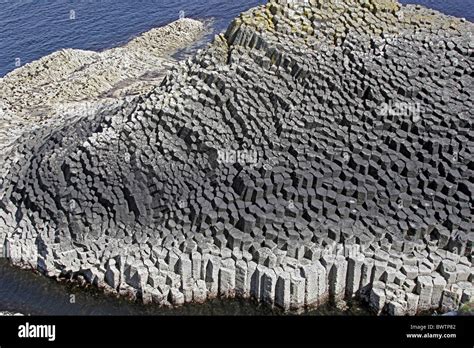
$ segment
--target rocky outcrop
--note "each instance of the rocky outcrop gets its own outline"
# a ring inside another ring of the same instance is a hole
[[[207,30],[204,23],[187,18],[183,18],[166,26],[147,31],[123,46],[99,52],[70,49],[59,51],[17,69],[0,80],[0,164],[0,176],[4,177],[12,158],[16,157],[15,146],[17,140],[25,131],[30,133],[42,128],[49,129],[73,122],[79,117],[95,115],[105,109],[117,108],[135,95],[148,92],[161,82],[164,76],[171,66],[177,63],[172,55],[200,39]],[[9,161],[4,160],[10,157]]]
[[[402,6],[391,0],[272,2],[242,14],[204,50],[173,69],[160,84],[150,92],[84,117],[79,113],[73,122],[42,128],[21,135],[14,143],[14,152],[5,159],[0,206],[0,233],[5,253],[15,264],[38,268],[49,276],[81,279],[110,291],[165,305],[178,305],[218,297],[247,297],[288,310],[301,310],[331,301],[338,303],[357,297],[366,300],[375,312],[402,315],[433,309],[447,311],[473,300],[472,160],[473,24],[416,6]]]
[[[23,314],[19,313],[15,313],[6,311],[0,311],[0,316],[23,316]]]
[[[166,71],[176,62],[170,57],[174,53],[190,45],[203,36],[205,29],[204,23],[195,20],[184,18],[163,27],[153,29],[140,35],[123,46],[106,50],[101,52],[87,51],[75,49],[65,49],[54,53],[15,70],[0,80],[0,92],[3,104],[2,109],[8,109],[18,114],[23,115],[34,122],[40,117],[46,115],[58,105],[63,105],[68,102],[93,101],[109,97],[113,98],[144,93],[152,89],[155,85],[160,83]]]

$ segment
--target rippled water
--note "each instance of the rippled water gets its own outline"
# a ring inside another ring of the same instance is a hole
[[[464,18],[474,23],[474,0],[397,0],[403,4],[417,4],[422,5],[426,7],[431,8],[449,15]]]
[[[164,0],[0,0],[0,77],[15,68],[15,64],[24,64],[63,48],[73,48],[91,50],[101,50],[122,44],[141,33],[155,27],[164,25],[178,18],[181,10],[189,17],[193,18],[213,20],[214,33],[223,31],[234,17],[244,10],[267,2],[264,0]],[[418,3],[447,13],[474,21],[474,0],[402,0],[401,3]]]
[[[179,18],[179,11],[184,11],[186,16],[191,18],[213,20],[214,30],[218,32],[224,30],[233,18],[243,11],[266,2],[263,0],[240,0],[236,1],[220,0],[115,0],[0,0],[0,77],[14,69],[18,57],[22,65],[63,48],[74,48],[90,50],[100,50],[113,47],[125,43],[135,36],[152,28],[164,25]]]
[[[0,259],[0,311],[8,311],[34,315],[278,315],[283,313],[257,304],[251,301],[239,300],[213,300],[201,305],[193,304],[174,309],[167,309],[152,305],[147,306],[120,298],[104,294],[93,288],[83,288],[72,284],[60,283],[31,271],[14,268],[4,259]],[[347,311],[341,311],[329,306],[325,306],[317,310],[305,313],[311,315],[360,315],[369,314],[363,307],[353,303]],[[75,303],[71,303],[71,295],[75,296]]]

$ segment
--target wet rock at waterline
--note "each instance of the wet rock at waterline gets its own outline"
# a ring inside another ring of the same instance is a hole
[[[0,208],[0,234],[4,252],[14,264],[37,268],[50,277],[71,277],[123,295],[166,306],[205,301],[215,297],[247,297],[288,310],[301,310],[332,301],[338,304],[355,297],[365,300],[374,312],[401,315],[436,309],[447,312],[473,300],[472,160],[473,24],[417,6],[402,6],[390,0],[272,2],[242,14],[204,50],[173,68],[155,89],[85,114],[78,112],[64,121],[24,130],[2,153],[4,159]]]

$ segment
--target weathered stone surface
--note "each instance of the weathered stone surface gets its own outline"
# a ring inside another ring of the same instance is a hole
[[[447,284],[446,280],[440,275],[436,273],[432,276],[433,280],[433,291],[432,295],[431,308],[438,308],[440,305],[442,297],[443,290],[446,288]]]
[[[236,287],[235,289],[237,294],[243,297],[245,297],[249,296],[249,288],[248,279],[247,272],[248,274],[247,263],[243,260],[238,260],[236,263],[236,272],[235,281]]]
[[[364,255],[361,254],[353,257],[349,257],[348,262],[347,276],[346,287],[346,296],[350,298],[354,297],[359,290],[361,284],[363,263],[365,258]]]
[[[367,301],[375,311],[398,315],[439,308],[454,308],[473,297],[472,245],[474,240],[469,204],[474,195],[470,162],[473,147],[472,124],[472,23],[451,18],[421,7],[402,6],[391,0],[371,0],[369,4],[344,2],[268,4],[245,12],[207,47],[172,68],[164,78],[151,76],[144,85],[133,80],[152,67],[162,72],[163,57],[148,59],[153,52],[171,51],[200,34],[202,23],[186,19],[171,25],[166,35],[138,38],[125,47],[108,53],[75,55],[74,51],[65,51],[31,64],[32,69],[58,60],[66,71],[19,69],[0,81],[0,252],[18,266],[36,268],[52,278],[67,275],[142,301],[176,305],[216,297],[252,297],[267,304],[295,310],[355,296]],[[143,92],[132,98],[112,98],[138,91]],[[118,53],[121,58],[106,67],[106,56],[113,59]],[[132,57],[125,52],[127,47],[138,54]]]
[[[111,263],[110,260],[108,266],[106,273],[105,274],[105,280],[113,289],[117,289],[119,287],[121,278],[119,270],[115,267],[115,262]]]
[[[442,311],[447,312],[455,310],[459,307],[460,298],[460,294],[458,292],[445,289],[443,292],[441,303],[441,307]]]
[[[299,275],[295,272],[290,275],[290,308],[295,310],[302,309],[305,303],[305,282],[304,278]]]
[[[410,315],[416,315],[418,311],[419,295],[417,295],[413,293],[408,293],[406,294],[407,310],[407,314]]]
[[[278,277],[275,290],[275,304],[284,310],[289,310],[291,302],[291,279],[290,274],[281,270],[276,271]]]
[[[233,297],[235,292],[236,284],[236,274],[235,263],[233,259],[227,259],[223,261],[222,260],[222,264],[219,270],[219,295],[223,297]]]
[[[388,314],[395,316],[402,316],[406,314],[407,310],[407,306],[406,302],[401,303],[396,301],[390,301],[387,306],[387,310]]]
[[[386,299],[385,290],[380,288],[372,288],[371,292],[370,293],[369,304],[371,309],[373,310],[378,314],[380,314],[384,308]]]
[[[271,306],[273,306],[275,299],[276,288],[277,278],[275,271],[274,271],[270,269],[266,270],[262,278],[262,292],[261,297],[263,302]]]
[[[171,303],[176,306],[180,306],[180,305],[184,304],[184,295],[179,290],[175,288],[171,288],[170,295],[171,299]]]
[[[433,279],[429,276],[418,276],[417,280],[417,284],[416,291],[419,296],[418,309],[422,311],[423,310],[427,310],[431,308],[433,289]]]
[[[205,281],[200,279],[201,280],[197,280],[195,285],[193,288],[193,301],[197,303],[204,303],[207,298],[207,292],[206,285]]]
[[[160,28],[156,28],[144,33],[123,46],[99,52],[71,49],[66,49],[59,51],[33,62],[10,73],[4,78],[0,80],[0,94],[9,109],[22,116],[28,117],[28,113],[41,111],[45,113],[54,110],[63,110],[63,105],[70,103],[67,107],[72,107],[79,101],[90,101],[98,100],[106,96],[113,98],[147,92],[160,82],[169,67],[175,63],[171,57],[173,53],[197,40],[203,35],[205,28],[203,23],[191,19],[185,18]],[[139,78],[147,72],[155,72],[147,79]],[[20,91],[12,86],[21,85]]]
[[[338,256],[335,261],[331,269],[329,276],[329,292],[331,297],[336,301],[343,299],[345,291],[347,272],[347,266],[348,262],[346,260],[343,256]]]
[[[219,285],[219,276],[220,262],[221,262],[219,258],[215,256],[211,256],[207,263],[206,274],[206,279],[205,279],[208,291],[208,297],[215,297],[218,295]]]

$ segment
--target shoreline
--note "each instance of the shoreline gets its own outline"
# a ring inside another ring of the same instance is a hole
[[[0,79],[0,90],[4,104],[3,108],[22,116],[35,109],[37,113],[52,113],[57,105],[85,101],[98,101],[109,98],[113,99],[146,93],[160,82],[169,70],[178,62],[172,58],[173,54],[192,45],[201,39],[208,29],[206,23],[190,19],[184,18],[160,27],[149,30],[132,39],[124,45],[100,51],[88,51],[77,49],[63,49],[17,68]]]
[[[371,306],[367,298],[356,298],[336,303],[328,301],[318,305],[306,308],[301,308],[285,310],[281,307],[273,306],[269,307],[268,304],[259,301],[251,296],[247,297],[238,296],[228,297],[217,297],[208,299],[204,302],[187,302],[179,305],[150,303],[144,303],[143,298],[137,297],[137,294],[121,294],[112,290],[106,286],[101,287],[87,281],[83,277],[77,278],[68,278],[63,275],[56,277],[51,277],[37,269],[14,264],[6,258],[7,264],[21,271],[27,272],[47,278],[56,282],[53,286],[57,286],[63,289],[72,291],[71,294],[77,295],[99,297],[111,300],[125,301],[125,303],[131,306],[144,306],[143,308],[152,305],[155,307],[151,313],[147,313],[144,315],[181,315],[173,311],[196,311],[192,314],[181,314],[184,315],[209,315],[199,309],[200,306],[208,307],[211,306],[213,301],[218,301],[219,306],[226,306],[226,301],[231,301],[228,303],[245,303],[245,305],[255,309],[256,313],[248,314],[236,314],[239,315],[255,315],[259,312],[266,313],[262,315],[296,315],[307,316],[315,315],[319,316],[348,315],[361,315],[365,316],[380,315]],[[415,316],[459,316],[474,315],[474,309],[471,303],[471,310],[467,310],[449,311],[444,312],[437,309],[433,309],[413,314]],[[35,315],[30,313],[22,313],[9,310],[11,311],[0,311],[0,315]],[[140,315],[140,313],[135,313],[127,315]],[[58,315],[56,314],[40,314],[43,315]],[[64,297],[68,294],[64,292]],[[224,313],[222,315],[228,315]]]
[[[292,312],[285,312],[277,308],[270,309],[263,304],[251,299],[216,299],[201,303],[188,303],[180,307],[164,307],[153,305],[145,305],[139,300],[124,297],[109,291],[104,291],[88,283],[81,283],[77,280],[57,279],[51,278],[34,269],[14,266],[7,260],[0,260],[6,262],[7,268],[2,270],[8,274],[9,283],[19,287],[24,303],[19,307],[9,304],[7,313],[16,313],[27,316],[36,315],[87,315],[87,311],[91,311],[97,308],[100,314],[94,315],[145,315],[149,316],[184,315],[241,315],[245,316],[256,315],[270,315],[274,316],[289,315],[315,315],[319,316],[344,315],[373,315],[361,304],[357,303],[351,304],[349,308],[343,311],[333,306],[327,306],[302,313]],[[35,293],[37,286],[46,294],[53,297],[53,302],[61,303],[72,294],[76,296],[74,304],[68,303],[51,308],[47,311],[39,312],[32,306],[27,306],[30,300],[28,298],[30,285],[33,290],[33,298],[44,295]],[[11,301],[12,294],[7,290],[4,301]],[[107,313],[109,307],[113,309],[111,313]],[[74,307],[80,304],[81,309]],[[1,307],[6,307],[4,302]],[[6,267],[1,263],[0,267]],[[40,278],[34,277],[33,275],[42,277]]]
[[[474,300],[473,233],[469,228],[466,198],[473,192],[468,179],[468,158],[458,149],[469,140],[465,120],[469,115],[468,105],[469,53],[468,33],[474,33],[474,25],[414,6],[401,6],[395,1],[370,0],[348,14],[341,4],[312,0],[307,7],[277,0],[243,13],[229,28],[196,56],[177,65],[158,86],[134,99],[78,119],[74,127],[62,124],[32,132],[28,141],[18,141],[26,150],[7,161],[4,181],[12,186],[1,195],[0,237],[5,239],[3,252],[13,264],[37,269],[47,276],[77,278],[104,290],[166,307],[221,298],[251,298],[270,307],[291,311],[361,299],[377,314],[410,315],[432,310],[450,311]],[[421,100],[432,113],[403,118],[376,110],[387,99],[406,106]],[[256,162],[241,155],[243,144],[254,149]],[[454,114],[444,108],[447,99],[461,111]],[[452,57],[448,67],[435,65],[444,56]],[[454,156],[450,147],[454,139],[460,143]],[[439,85],[446,86],[444,96],[434,93]],[[425,138],[431,130],[442,130]]]
[[[14,144],[26,134],[48,127],[55,128],[107,110],[113,110],[126,104],[141,94],[145,94],[157,86],[171,69],[175,68],[178,61],[171,57],[181,50],[191,46],[203,38],[208,30],[208,23],[185,18],[145,32],[120,46],[99,51],[89,51],[77,49],[63,49],[26,64],[10,72],[0,79],[0,156],[0,178],[9,170],[7,158],[16,154]]]

